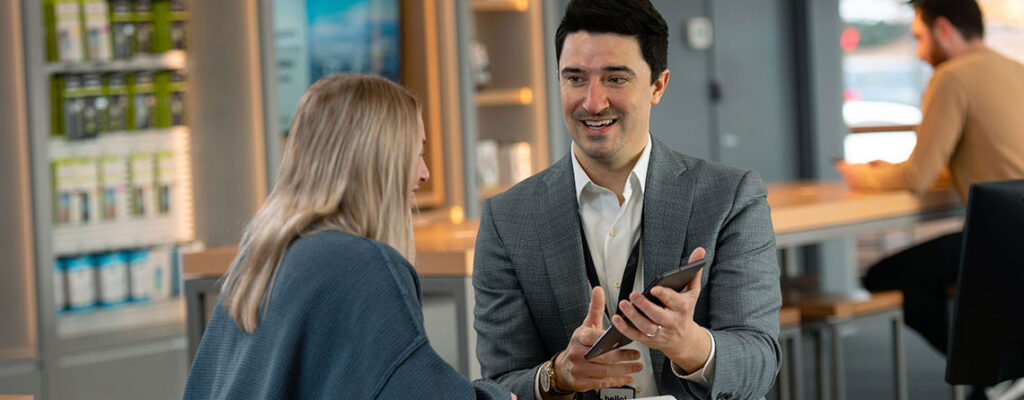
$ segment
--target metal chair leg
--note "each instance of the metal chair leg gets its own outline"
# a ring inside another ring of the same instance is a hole
[[[801,345],[802,335],[798,333],[793,339],[790,348],[789,357],[790,361],[789,366],[791,372],[790,375],[791,380],[789,385],[791,389],[790,395],[792,400],[802,400],[802,393],[803,389],[801,375],[802,377],[802,358]]]
[[[895,377],[896,396],[898,400],[908,400],[908,393],[904,347],[902,337],[902,330],[903,320],[901,311],[896,311],[891,322],[893,338]]]
[[[841,341],[839,324],[833,323],[830,327],[832,339],[831,348],[833,365],[832,368],[834,387],[833,385],[833,399],[838,400],[845,400],[845,384]]]
[[[780,344],[782,352],[781,364],[777,380],[777,398],[781,400],[787,400],[792,399],[792,388],[790,387],[791,377],[794,373],[798,374],[799,372],[792,371],[792,365],[790,361],[791,353],[792,349],[790,345],[791,338],[788,337],[780,341]]]
[[[815,337],[816,357],[816,375],[818,395],[818,399],[823,400],[829,398],[829,380],[826,373],[827,365],[827,356],[824,343],[825,337],[825,328],[821,326],[814,327],[813,336]]]

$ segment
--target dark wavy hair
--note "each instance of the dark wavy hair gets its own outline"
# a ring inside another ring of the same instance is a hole
[[[571,0],[567,7],[564,16],[557,29],[555,38],[556,60],[560,61],[561,53],[565,39],[569,34],[581,31],[597,34],[608,33],[623,35],[637,38],[644,59],[650,67],[652,74],[651,80],[652,85],[667,67],[668,29],[666,22],[649,0]]]
[[[983,38],[985,31],[982,14],[978,3],[974,0],[910,0],[909,3],[919,12],[924,23],[930,28],[934,28],[934,22],[939,17],[943,17],[950,21],[966,40],[978,38]]]

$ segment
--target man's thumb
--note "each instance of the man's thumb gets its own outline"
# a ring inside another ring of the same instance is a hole
[[[584,326],[600,329],[605,307],[605,295],[600,286],[592,288],[591,297],[588,313],[583,323]]]

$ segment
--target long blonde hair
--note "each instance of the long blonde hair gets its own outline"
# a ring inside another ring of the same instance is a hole
[[[295,239],[322,231],[337,230],[387,243],[413,263],[414,257],[410,203],[413,169],[422,145],[419,135],[420,105],[413,95],[398,85],[384,79],[365,75],[336,75],[319,79],[302,95],[290,128],[290,134],[274,188],[247,227],[238,252],[222,286],[225,309],[241,330],[251,334],[258,328],[261,311],[269,301],[274,279],[286,249]]]

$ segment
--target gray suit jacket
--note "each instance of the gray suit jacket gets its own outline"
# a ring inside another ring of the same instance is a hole
[[[761,398],[772,386],[780,364],[778,312],[781,302],[776,248],[764,184],[755,172],[739,170],[676,153],[654,139],[651,153],[643,208],[644,234],[644,285],[661,274],[682,264],[698,245],[706,248],[708,265],[704,271],[701,294],[695,309],[694,321],[711,331],[716,343],[716,364],[710,393],[672,374],[670,362],[660,351],[651,350],[653,368],[660,393],[682,398],[740,399]],[[574,330],[581,324],[588,310],[590,288],[585,270],[571,158],[569,154],[549,168],[485,202],[476,244],[473,278],[475,293],[475,328],[478,334],[477,353],[484,377],[498,381],[524,400],[534,399],[534,379],[541,364],[566,347]],[[597,398],[592,392],[578,398]]]

